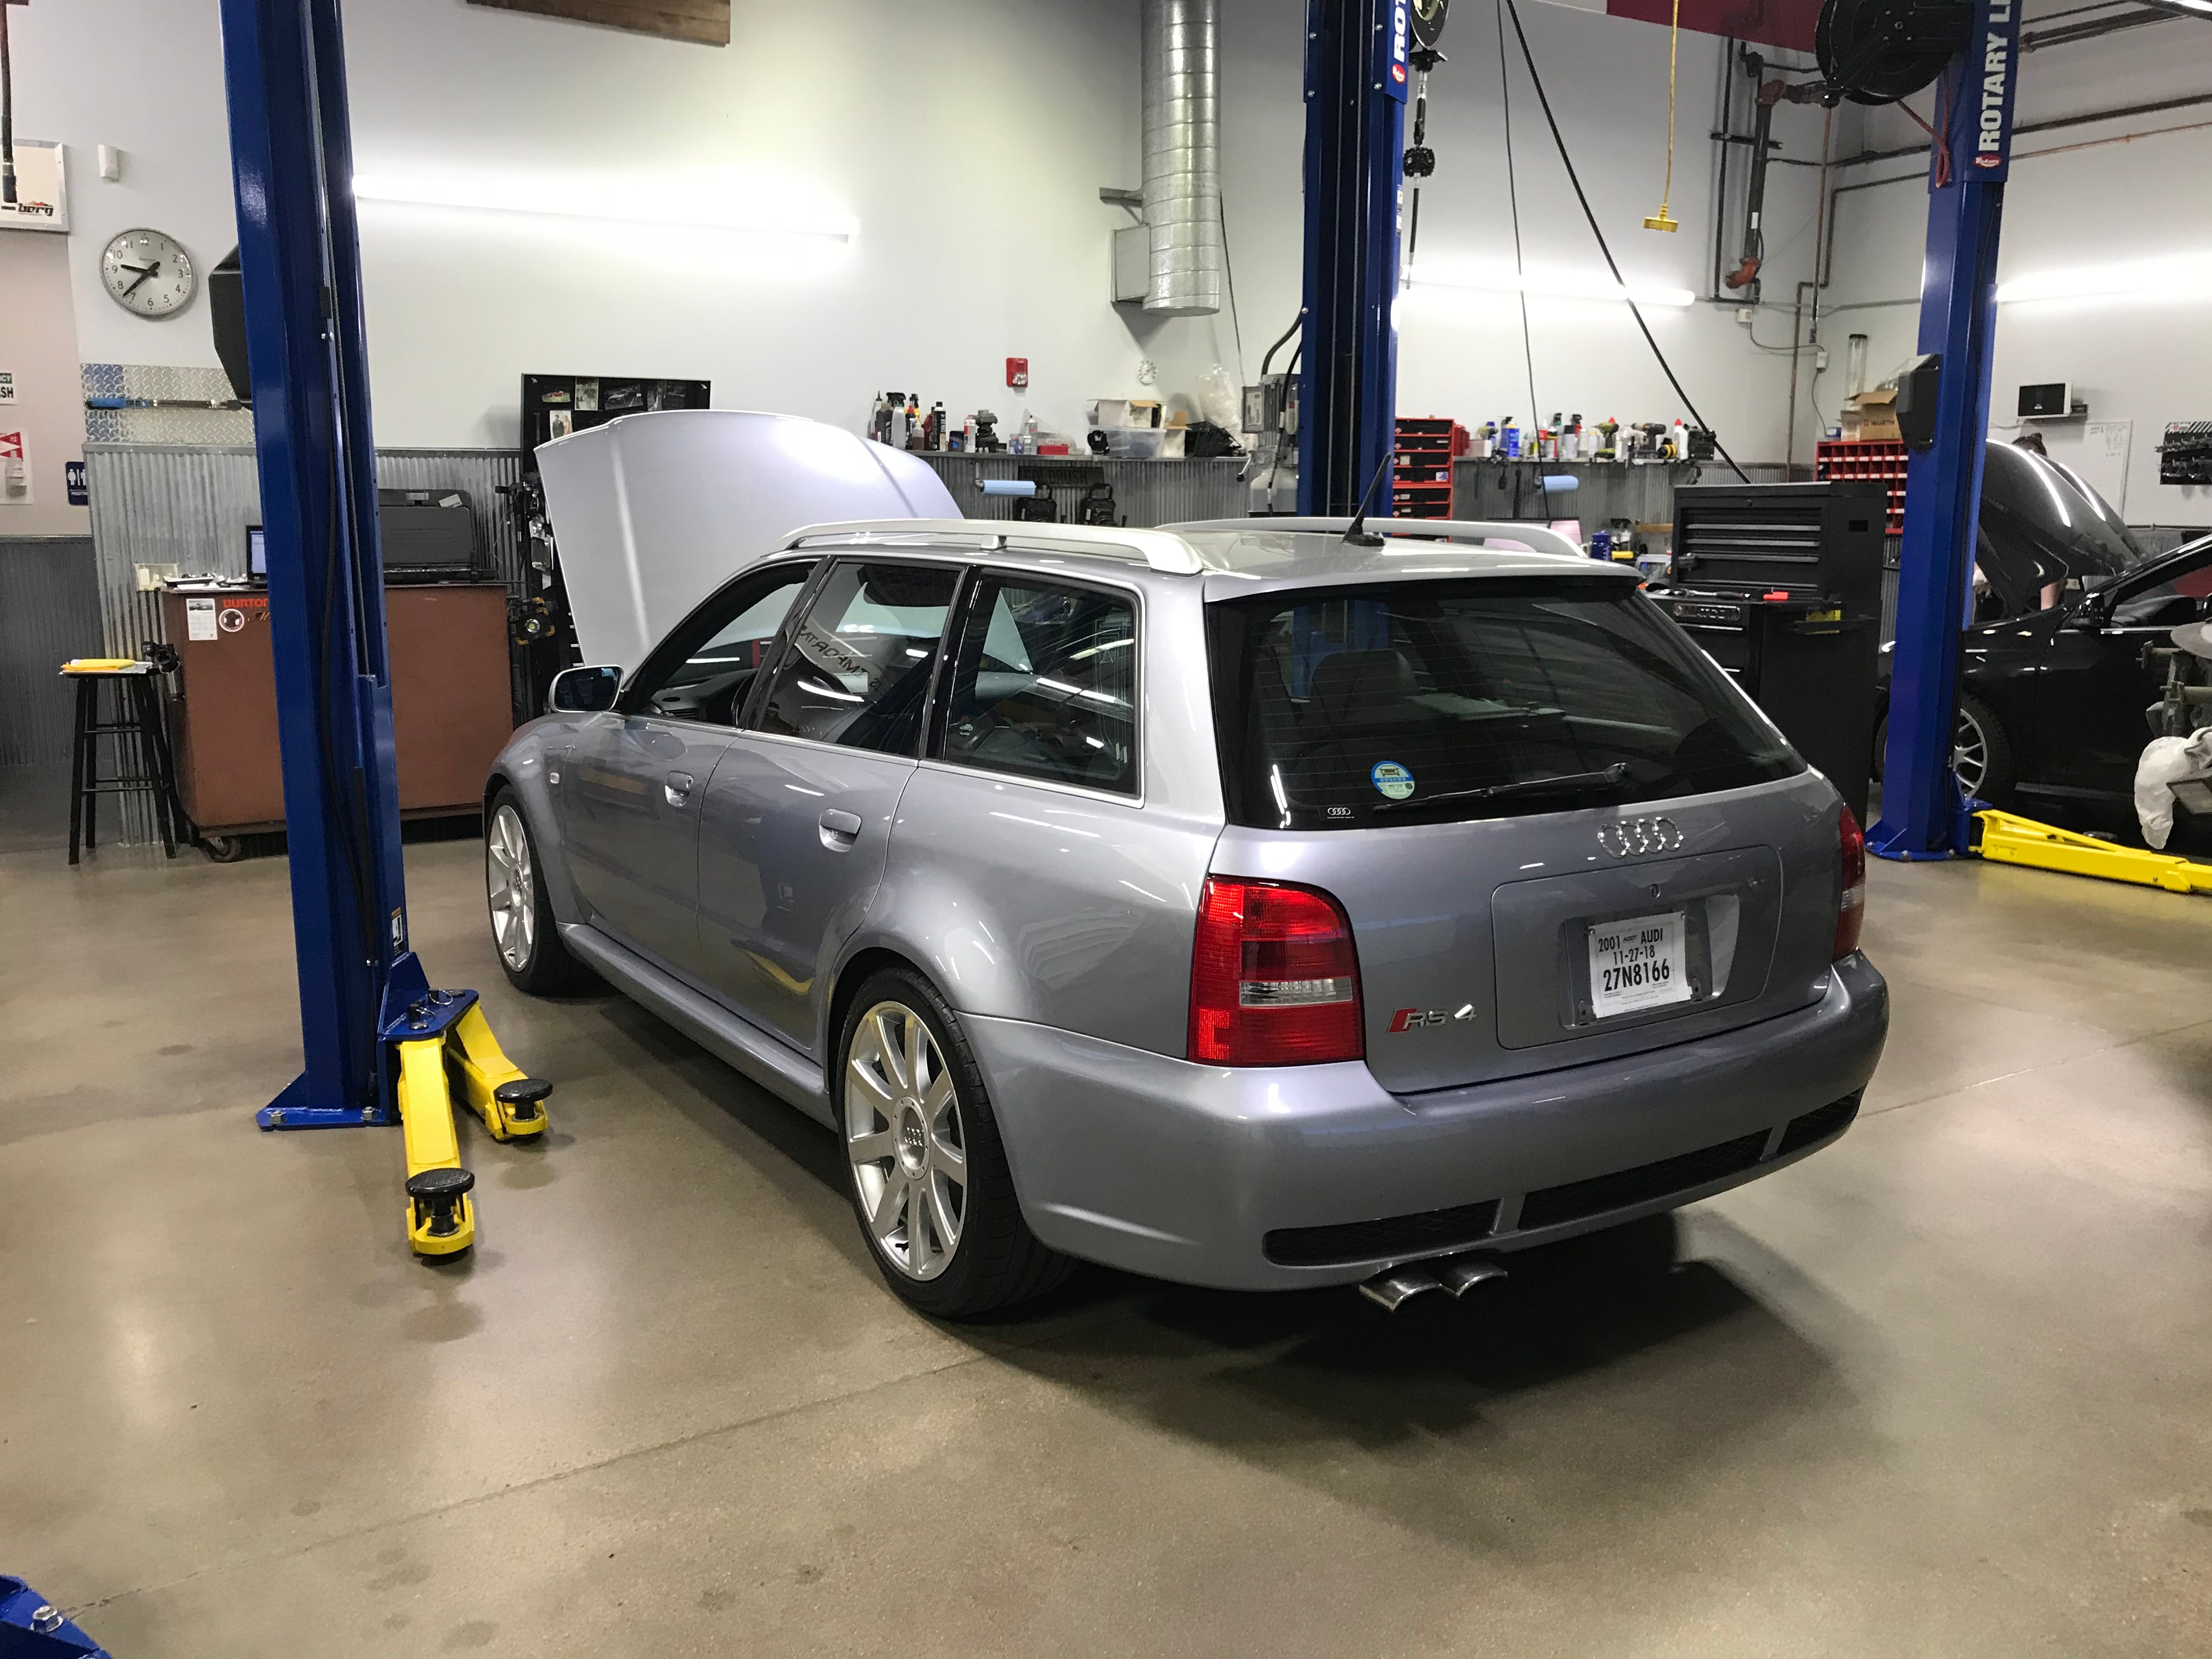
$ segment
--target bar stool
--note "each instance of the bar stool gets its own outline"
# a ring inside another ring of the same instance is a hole
[[[117,659],[77,659],[63,665],[62,676],[76,683],[69,863],[80,862],[80,849],[96,845],[98,799],[102,794],[143,796],[149,802],[167,858],[176,856],[173,766],[151,661]],[[113,739],[110,754],[115,770],[100,773],[100,738]],[[103,710],[102,687],[111,688]]]

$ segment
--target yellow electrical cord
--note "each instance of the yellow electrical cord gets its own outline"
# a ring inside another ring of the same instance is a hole
[[[1671,233],[1679,231],[1679,223],[1669,213],[1672,167],[1674,146],[1677,64],[1680,0],[1674,0],[1670,33],[1668,115],[1665,180],[1662,189],[1662,200],[1656,216],[1644,217],[1643,223],[1645,229]]]

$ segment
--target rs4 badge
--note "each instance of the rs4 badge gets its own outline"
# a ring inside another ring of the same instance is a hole
[[[1405,1008],[1395,1011],[1388,1030],[1391,1034],[1469,1021],[1475,1014],[1471,1002],[1453,1013],[1445,1011]]]

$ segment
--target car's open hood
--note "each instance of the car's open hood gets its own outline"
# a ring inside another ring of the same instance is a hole
[[[656,641],[737,570],[773,550],[794,530],[820,522],[907,517],[957,518],[960,512],[934,472],[920,459],[802,417],[750,411],[672,410],[635,414],[540,447],[535,453],[583,661],[633,670]]]

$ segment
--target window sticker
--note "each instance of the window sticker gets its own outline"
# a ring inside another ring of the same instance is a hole
[[[1371,769],[1370,780],[1375,788],[1387,798],[1395,800],[1406,799],[1413,793],[1416,787],[1413,776],[1407,768],[1394,761],[1382,761]]]

